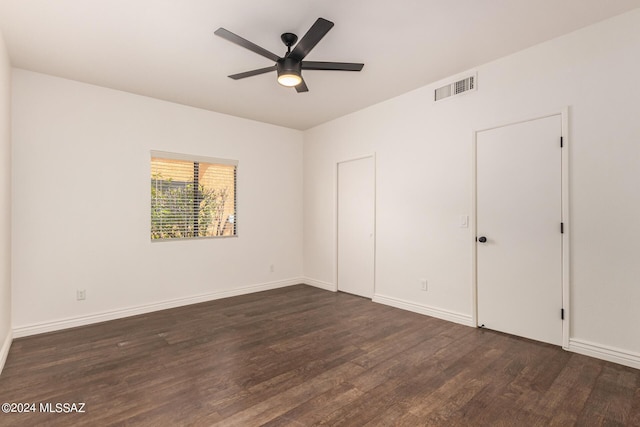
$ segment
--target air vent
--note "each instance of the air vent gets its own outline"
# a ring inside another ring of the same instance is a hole
[[[456,95],[469,91],[476,89],[476,76],[471,76],[466,78],[447,85],[439,88],[435,90],[435,101],[437,101]]]

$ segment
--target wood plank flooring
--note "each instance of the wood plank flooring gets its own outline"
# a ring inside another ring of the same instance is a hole
[[[25,403],[85,403],[85,413],[0,413],[0,426],[83,425],[133,425],[310,426],[314,425],[347,426],[550,426],[640,426],[640,371],[568,352],[556,347],[486,330],[475,329],[381,305],[359,297],[298,286],[225,299],[15,340],[0,380],[0,402]]]

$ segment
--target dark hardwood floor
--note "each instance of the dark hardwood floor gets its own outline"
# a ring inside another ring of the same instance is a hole
[[[481,329],[475,329],[373,303],[359,297],[297,286],[209,302],[114,321],[15,340],[0,380],[0,403],[53,403],[85,403],[85,413],[0,413],[0,425],[148,425],[299,426],[324,425],[381,426],[455,426],[640,425],[640,371],[564,351],[556,347]]]

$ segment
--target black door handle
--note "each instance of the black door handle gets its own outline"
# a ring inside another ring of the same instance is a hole
[[[482,236],[478,238],[478,241],[481,243],[485,243],[487,240],[488,239],[484,236]]]

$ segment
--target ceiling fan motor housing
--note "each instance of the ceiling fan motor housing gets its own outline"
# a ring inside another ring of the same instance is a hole
[[[285,74],[292,74],[300,76],[301,74],[301,61],[296,60],[292,58],[284,57],[286,58],[280,58],[277,62],[276,67],[277,65],[277,72],[278,76]]]

